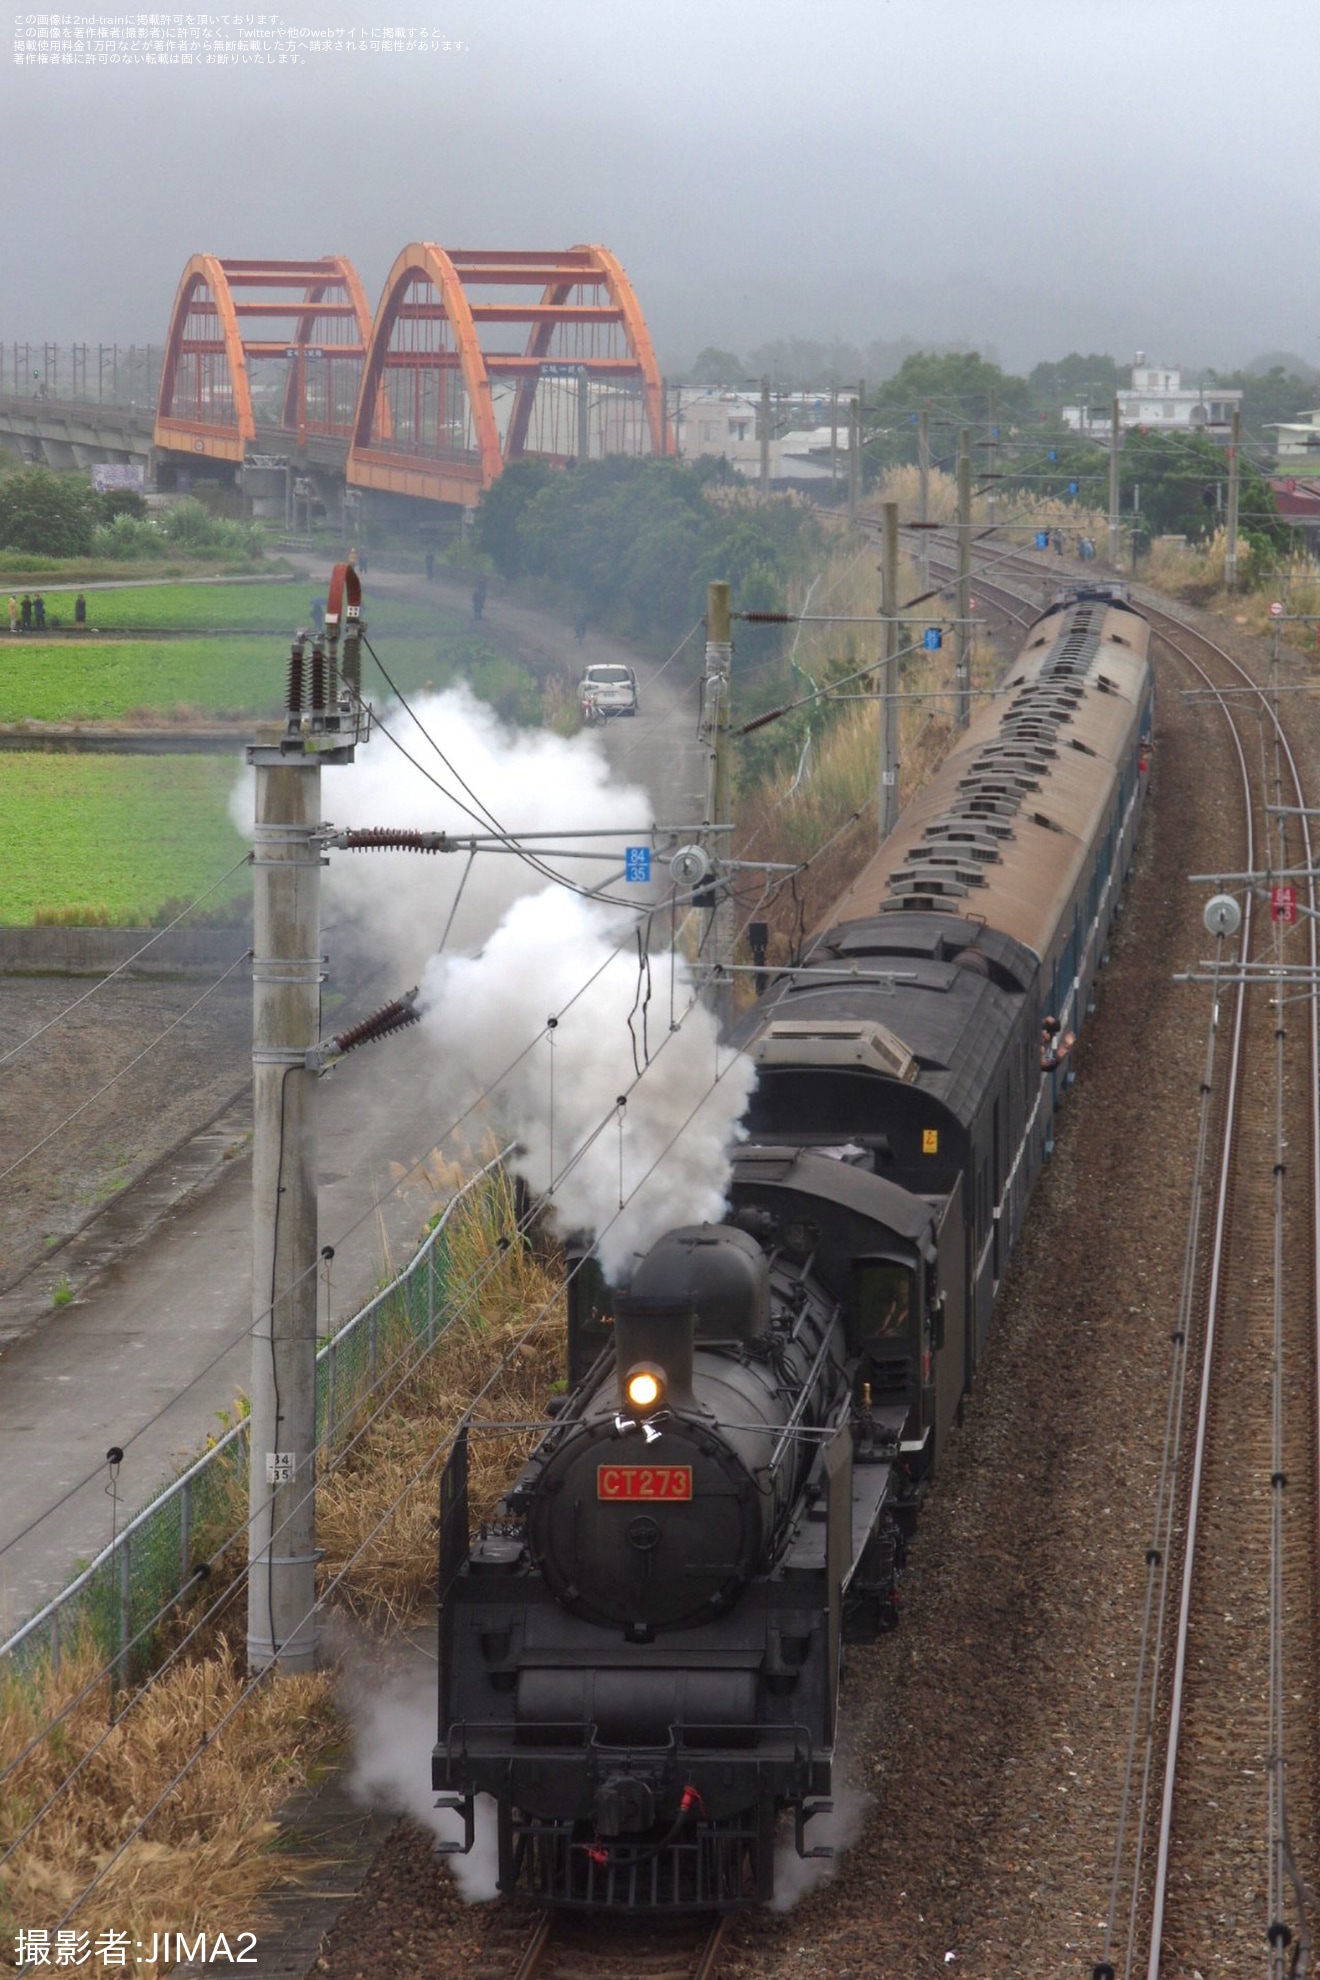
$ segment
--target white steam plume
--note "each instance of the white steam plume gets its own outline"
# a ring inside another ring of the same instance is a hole
[[[378,1654],[370,1672],[364,1652],[349,1668],[348,1703],[354,1727],[354,1758],[349,1790],[364,1805],[407,1815],[442,1843],[462,1842],[464,1826],[456,1813],[436,1809],[431,1782],[431,1755],[436,1733],[435,1670],[389,1671],[382,1680]],[[478,1902],[497,1895],[498,1850],[495,1808],[488,1796],[478,1796],[476,1804],[476,1835],[472,1852],[446,1856],[465,1901]]]
[[[628,1015],[646,992],[635,947],[620,943],[621,919],[602,908],[553,890],[516,902],[478,957],[439,956],[423,979],[424,1024],[435,1043],[441,1078],[456,1100],[494,1083],[552,1015],[559,1022],[500,1084],[494,1108],[524,1147],[519,1166],[537,1195],[554,1185],[555,1216],[562,1231],[594,1230],[606,1274],[627,1279],[633,1257],[673,1225],[719,1218],[724,1205],[732,1145],[756,1075],[751,1060],[718,1050],[715,1020],[703,1007],[691,1008],[691,974],[681,958],[652,957],[653,994],[645,1025],[653,1061],[638,1084]],[[669,1030],[671,966],[675,971],[674,1008],[682,1026]],[[640,1060],[643,1022],[640,1009],[632,1022]],[[621,1120],[608,1118],[626,1093]]]
[[[424,1025],[432,1044],[437,1107],[454,1119],[491,1085],[555,1015],[551,1106],[551,1045],[543,1039],[500,1086],[492,1109],[499,1127],[524,1144],[520,1167],[538,1196],[556,1179],[553,1208],[561,1230],[601,1232],[601,1260],[611,1277],[628,1277],[632,1257],[673,1225],[718,1218],[723,1208],[733,1146],[754,1078],[751,1061],[718,1053],[714,1018],[702,1008],[689,1011],[693,979],[684,960],[652,956],[654,992],[649,1012],[628,1023],[639,992],[639,965],[627,910],[587,902],[510,853],[479,853],[469,873],[466,854],[335,852],[325,875],[327,940],[338,960],[346,943],[391,963],[402,984],[422,978]],[[323,815],[340,827],[386,826],[461,834],[492,829],[469,816],[458,774],[508,832],[618,831],[618,839],[586,842],[622,856],[626,836],[648,828],[654,813],[646,791],[619,782],[595,737],[509,730],[461,687],[414,701],[415,720],[392,704],[384,721],[421,767],[415,767],[381,734],[359,749],[354,765],[324,772]],[[597,1131],[644,1061],[643,1024],[654,1060],[623,1111],[621,1189],[619,1125]],[[596,887],[613,868],[598,861],[549,861],[584,887]],[[230,809],[240,830],[251,831],[251,774],[235,790]],[[458,905],[443,956],[434,954],[458,896]],[[426,739],[433,735],[455,768],[447,770]],[[670,1032],[671,990],[681,1029]],[[599,970],[596,982],[574,1003],[586,979]]]
[[[831,1878],[839,1867],[839,1855],[853,1846],[860,1834],[875,1797],[837,1780],[832,1793],[833,1811],[814,1817],[806,1830],[807,1847],[831,1847],[836,1854],[827,1858],[803,1858],[798,1855],[790,1826],[785,1824],[775,1849],[775,1890],[771,1909],[782,1912],[791,1910],[805,1894]]]
[[[596,851],[615,851],[621,868],[626,832],[650,827],[652,800],[640,786],[620,783],[596,737],[583,734],[568,740],[545,730],[511,730],[462,686],[439,694],[419,695],[412,703],[416,721],[395,703],[383,709],[383,722],[420,767],[414,767],[379,730],[358,750],[354,764],[323,772],[323,814],[339,828],[381,826],[456,833],[490,833],[492,825],[469,814],[480,809],[426,740],[431,735],[495,820],[509,832],[619,830],[619,840],[583,842]],[[327,939],[338,955],[347,939],[355,949],[392,958],[403,976],[414,982],[440,941],[469,862],[466,853],[334,852],[324,878]],[[545,887],[544,876],[512,854],[480,853],[467,878],[446,948],[478,948],[516,897]],[[597,860],[559,860],[548,862],[586,888],[596,887],[613,868]],[[254,809],[251,771],[236,786],[229,809],[239,832],[250,838]]]

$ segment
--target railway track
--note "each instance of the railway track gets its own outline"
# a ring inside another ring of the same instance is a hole
[[[730,1925],[729,1915],[646,1924],[543,1911],[529,1915],[524,1906],[502,1916],[490,1929],[482,1955],[469,1970],[470,1980],[715,1980]]]
[[[1235,973],[1254,980],[1226,991],[1235,1015],[1214,1217],[1195,1307],[1200,1338],[1196,1427],[1181,1526],[1177,1624],[1172,1643],[1158,1828],[1148,1907],[1140,1888],[1133,1909],[1148,1975],[1232,1967],[1251,1958],[1272,1976],[1292,1972],[1292,1948],[1305,1949],[1309,1935],[1298,1865],[1316,1861],[1317,1677],[1313,1653],[1317,1583],[1317,1219],[1320,1215],[1315,922],[1305,919],[1297,937],[1284,939],[1247,896]],[[1243,783],[1245,871],[1315,865],[1308,818],[1270,815],[1268,805],[1305,808],[1308,789],[1276,701],[1224,649],[1165,614],[1151,612],[1166,647],[1198,675],[1232,726]]]
[[[1315,1767],[1320,1750],[1320,1681],[1315,1657],[1320,1551],[1320,1059],[1314,881],[1297,877],[1303,920],[1286,936],[1254,904],[1243,880],[1225,883],[1244,900],[1242,931],[1213,994],[1221,1015],[1206,1062],[1218,1061],[1209,1102],[1215,1172],[1205,1180],[1206,1219],[1189,1252],[1189,1278],[1175,1334],[1174,1376],[1191,1400],[1161,1537],[1148,1556],[1149,1700],[1138,1697],[1105,1944],[1095,1980],[1260,1971],[1273,1980],[1314,1971],[1306,1885],[1317,1861],[1320,1822]],[[1306,778],[1278,697],[1212,638],[1147,603],[1145,608],[1174,666],[1227,724],[1238,768],[1243,824],[1242,872],[1315,872]],[[1010,558],[975,583],[1014,619],[1037,610],[1041,565]],[[1033,583],[1030,598],[1011,586],[1023,575]]]

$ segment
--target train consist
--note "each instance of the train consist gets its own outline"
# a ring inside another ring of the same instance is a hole
[[[569,1395],[495,1519],[469,1544],[465,1444],[458,1445],[442,1486],[440,1719],[432,1782],[472,1829],[476,1794],[497,1803],[500,1886],[552,1905],[653,1910],[737,1908],[772,1896],[776,1826],[787,1811],[804,1855],[811,1818],[829,1805],[843,1647],[892,1628],[906,1542],[983,1350],[998,1287],[1050,1140],[1062,1072],[1041,1040],[1046,1018],[1080,1029],[1131,858],[1144,796],[1153,707],[1147,624],[1116,588],[1063,597],[1033,625],[1009,676],[811,942],[799,965],[776,976],[739,1033],[760,1071],[724,1224],[672,1230],[642,1259],[608,1315],[587,1269],[572,1282]]]

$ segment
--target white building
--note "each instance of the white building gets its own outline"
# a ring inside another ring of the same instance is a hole
[[[673,391],[669,401],[678,452],[682,458],[723,457],[741,475],[758,480],[761,463],[761,394],[696,387]],[[772,482],[829,481],[832,459],[839,479],[846,478],[849,441],[848,400],[839,396],[836,426],[832,426],[830,394],[798,393],[777,396],[772,403],[772,419],[777,426],[787,419],[802,419],[801,427],[771,435],[769,469]]]
[[[1277,451],[1280,462],[1289,459],[1295,461],[1306,458],[1320,468],[1320,409],[1300,412],[1296,421],[1278,423],[1275,429],[1277,436]]]
[[[1145,352],[1137,352],[1129,388],[1118,388],[1119,421],[1123,427],[1202,431],[1215,438],[1226,439],[1230,436],[1234,409],[1240,407],[1244,393],[1211,385],[1183,386],[1180,368],[1146,364]],[[1064,425],[1100,441],[1111,432],[1112,412],[1110,399],[1106,398],[1095,404],[1064,407],[1062,414]]]

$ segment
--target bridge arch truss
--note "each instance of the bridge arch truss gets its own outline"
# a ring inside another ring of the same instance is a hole
[[[306,447],[310,435],[347,442],[353,426],[371,329],[370,313],[357,271],[344,256],[328,256],[315,260],[241,260],[198,254],[188,261],[177,291],[161,375],[154,434],[156,447],[240,464],[261,438]]]
[[[552,251],[448,250],[420,241],[403,249],[389,275],[370,336],[347,462],[347,480],[356,486],[470,506],[511,460],[533,455],[563,467],[575,459],[672,451],[658,366],[639,304],[621,264],[604,247],[587,245]]]

